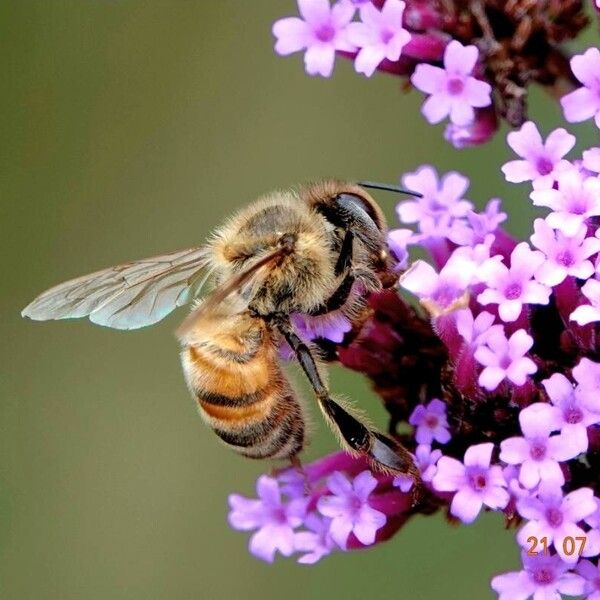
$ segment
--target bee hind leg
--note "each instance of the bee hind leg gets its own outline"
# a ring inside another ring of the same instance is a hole
[[[370,429],[363,423],[330,397],[329,392],[324,384],[311,351],[297,335],[289,322],[280,320],[277,325],[280,331],[294,351],[301,366],[308,378],[314,390],[321,409],[330,425],[338,434],[344,445],[352,452],[366,456],[373,467],[383,472],[395,475],[402,474],[408,474],[417,482],[421,479],[410,452],[392,438],[380,432]]]

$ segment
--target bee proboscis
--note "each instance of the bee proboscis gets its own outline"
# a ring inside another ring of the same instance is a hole
[[[381,288],[381,274],[393,268],[385,241],[386,225],[382,211],[363,186],[348,182],[328,180],[301,187],[298,191],[279,191],[254,201],[217,230],[206,245],[116,266],[57,285],[39,296],[21,314],[35,320],[89,317],[92,322],[117,329],[134,329],[154,324],[185,303],[193,302],[193,309],[178,330],[184,375],[204,420],[229,447],[249,458],[296,458],[307,442],[305,409],[282,369],[278,353],[282,343],[287,342],[309,380],[323,414],[346,450],[366,456],[375,468],[394,474],[405,473],[418,477],[411,454],[394,439],[370,427],[348,407],[330,397],[315,346],[302,340],[290,318],[295,314],[316,317],[339,311],[352,321],[363,304],[365,293]],[[211,292],[200,298],[202,288],[208,280],[214,286]]]

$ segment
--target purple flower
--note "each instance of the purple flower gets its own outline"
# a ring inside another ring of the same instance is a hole
[[[418,64],[411,78],[411,82],[416,88],[430,96],[423,105],[422,112],[426,119],[432,124],[441,122],[445,117],[449,116],[452,123],[461,126],[466,126],[473,122],[475,117],[474,108],[481,108],[491,104],[491,86],[487,83],[479,80],[471,75],[475,67],[479,56],[479,50],[474,46],[464,46],[459,42],[453,39],[447,46],[444,53],[444,69],[427,64]]]
[[[477,347],[474,354],[476,360],[484,366],[478,380],[480,385],[486,389],[491,391],[496,389],[502,380],[507,378],[519,387],[524,384],[528,376],[536,372],[537,368],[534,362],[525,355],[533,345],[533,338],[527,334],[524,329],[518,329],[508,340],[502,331],[495,331],[486,336],[484,344]]]
[[[422,481],[427,482],[431,481],[437,470],[437,462],[442,455],[441,449],[432,450],[430,445],[426,444],[419,444],[416,449],[414,457],[416,465],[420,473]],[[393,485],[397,487],[404,493],[408,492],[412,487],[414,483],[414,478],[409,475],[402,474],[394,478]]]
[[[558,173],[570,168],[570,163],[562,158],[573,148],[577,139],[562,128],[557,129],[550,133],[545,144],[534,122],[526,121],[519,131],[510,132],[507,136],[507,144],[524,160],[516,160],[505,163],[501,168],[508,182],[518,183],[532,180],[535,189],[546,189],[552,187]]]
[[[549,286],[555,286],[562,282],[568,275],[581,279],[588,279],[594,272],[594,266],[588,258],[600,250],[600,239],[592,237],[586,238],[587,229],[583,224],[573,236],[566,236],[562,231],[552,229],[544,219],[536,219],[534,224],[535,233],[531,235],[531,243],[545,254],[546,260],[535,273],[535,277],[542,283]]]
[[[418,405],[411,414],[409,419],[409,423],[416,427],[416,432],[415,437],[418,444],[431,444],[434,440],[441,444],[446,444],[451,438],[448,428],[445,403],[438,399],[433,399],[428,405]]]
[[[231,510],[228,517],[231,527],[240,530],[258,530],[250,539],[249,549],[252,554],[268,562],[272,562],[277,551],[286,556],[290,556],[294,550],[294,529],[302,523],[306,510],[306,499],[295,499],[286,504],[281,501],[281,495],[277,481],[270,477],[264,475],[258,478],[256,489],[259,500],[250,499],[237,494],[231,494],[228,499]]]
[[[322,338],[330,340],[336,343],[342,343],[345,333],[351,330],[352,326],[350,321],[341,311],[337,310],[323,315],[315,316],[304,315],[297,313],[291,314],[291,320],[299,336],[306,341],[311,341],[317,338]]]
[[[402,183],[405,188],[422,194],[422,198],[417,198],[399,203],[396,208],[400,221],[407,224],[418,223],[422,231],[424,226],[430,230],[433,226],[448,220],[466,216],[474,205],[463,197],[469,185],[469,180],[458,172],[445,173],[439,181],[437,171],[428,164],[420,167],[417,171],[405,174],[402,178]],[[442,230],[441,235],[445,235]]]
[[[591,412],[582,400],[583,394],[574,388],[569,380],[563,374],[556,373],[542,382],[551,401],[560,411],[560,431],[571,439],[580,452],[585,452],[588,448],[587,426],[600,423],[600,414]]]
[[[515,247],[511,254],[509,269],[502,262],[490,261],[483,267],[481,275],[488,287],[477,298],[482,305],[498,304],[498,311],[501,319],[507,322],[515,321],[519,316],[525,303],[532,304],[547,304],[551,293],[551,289],[532,279],[533,275],[544,262],[544,255],[538,251],[532,251],[526,242],[522,242]]]
[[[590,279],[582,286],[581,291],[585,297],[589,300],[590,304],[584,304],[577,307],[570,315],[570,319],[581,325],[585,325],[592,322],[600,321],[600,281],[594,279]]]
[[[600,566],[594,564],[588,560],[581,560],[577,566],[576,571],[585,581],[584,588],[581,593],[584,594],[587,600],[600,600]]]
[[[348,38],[351,43],[360,48],[355,60],[355,68],[357,72],[362,73],[369,77],[374,73],[378,65],[385,59],[395,62],[400,58],[402,49],[411,39],[410,33],[402,26],[405,3],[401,0],[387,0],[379,12],[371,2],[362,4],[359,9],[361,22],[351,23],[348,27]]]
[[[475,319],[469,308],[455,312],[455,317],[456,325],[458,332],[469,346],[477,347],[483,343],[488,335],[502,331],[502,325],[497,324],[493,325],[495,318],[490,312],[482,311]]]
[[[520,530],[517,535],[517,541],[522,547],[529,546],[527,540],[532,536],[539,540],[546,536],[549,544],[553,543],[557,553],[566,563],[577,563],[579,556],[577,552],[568,553],[569,548],[564,546],[564,538],[571,536],[574,540],[578,537],[585,537],[585,532],[576,524],[593,513],[596,508],[593,492],[591,488],[580,488],[564,496],[560,487],[544,488],[538,492],[538,497],[522,498],[517,501],[517,508],[521,516],[529,520]]]
[[[451,503],[450,512],[464,522],[469,523],[474,521],[484,505],[494,509],[500,509],[505,507],[509,500],[509,495],[506,489],[506,483],[500,466],[490,466],[492,452],[494,446],[491,442],[470,446],[466,451],[464,457],[464,464],[451,457],[442,456],[437,463],[437,471],[433,478],[432,483],[435,490],[441,492],[456,492]]]
[[[600,173],[600,148],[595,147],[587,150],[583,152],[582,166],[587,170],[594,173]]]
[[[294,536],[294,547],[296,551],[307,552],[298,558],[298,563],[305,564],[313,564],[317,562],[326,555],[330,554],[336,545],[329,532],[331,523],[330,519],[320,518],[316,513],[310,513],[306,518],[304,523],[308,530],[296,532]]]
[[[550,485],[561,486],[565,480],[559,462],[570,460],[579,454],[579,450],[570,438],[562,434],[549,435],[560,428],[561,421],[558,409],[545,403],[535,403],[520,411],[519,420],[523,437],[511,437],[501,442],[500,460],[511,465],[520,465],[519,480],[526,488],[531,489],[541,482]]]
[[[589,391],[600,396],[600,364],[584,357],[579,362],[573,369],[572,372],[574,378],[582,391]],[[600,408],[600,400],[598,400],[598,405]]]
[[[493,234],[498,228],[500,224],[506,220],[507,214],[500,210],[501,200],[497,198],[489,200],[485,208],[482,212],[478,213],[472,210],[467,213],[466,218],[470,234],[468,239],[460,243],[466,243],[470,246],[474,246],[485,242],[489,234]],[[457,242],[456,240],[451,240]]]
[[[363,545],[369,545],[374,544],[376,533],[386,522],[386,517],[383,513],[372,508],[369,504],[368,500],[371,493],[376,487],[378,482],[369,471],[363,471],[350,482],[345,476],[338,472],[332,474],[327,481],[327,485],[332,495],[323,496],[318,500],[317,507],[321,514],[332,519],[330,526],[330,534],[333,539],[341,548],[346,549],[348,537],[352,532]]]
[[[399,228],[388,231],[387,240],[388,246],[397,261],[396,268],[399,270],[405,269],[407,265],[409,254],[407,248],[414,235],[412,230],[404,228]]]
[[[574,236],[589,217],[600,215],[600,180],[593,177],[585,177],[574,168],[558,175],[557,180],[557,189],[536,190],[529,194],[535,206],[547,206],[553,210],[546,218],[548,224],[553,228],[562,230],[566,235]]]
[[[534,600],[560,600],[562,593],[571,596],[582,594],[585,584],[582,577],[569,571],[570,565],[562,561],[558,555],[545,555],[541,553],[530,557],[526,552],[522,552],[523,571],[511,572],[499,575],[493,578],[491,584],[492,589],[498,593],[498,600],[525,600],[533,596]]]
[[[330,7],[329,0],[298,0],[298,6],[302,19],[297,17],[291,17],[280,19],[274,23],[272,30],[276,38],[275,51],[281,55],[287,55],[301,50],[306,49],[304,58],[306,71],[309,75],[321,75],[328,78],[333,70],[336,50],[353,51],[355,47],[348,41],[346,30],[355,13],[355,8],[352,3],[342,0]]]
[[[400,280],[400,285],[420,298],[422,302],[434,316],[448,312],[465,304],[467,299],[466,292],[473,276],[474,270],[473,264],[462,260],[449,260],[438,274],[433,267],[424,261],[419,260],[414,262],[410,269],[404,273]]]
[[[493,106],[475,111],[475,117],[473,122],[465,125],[457,125],[453,123],[448,124],[444,132],[444,138],[456,148],[461,149],[482,144],[489,141],[498,128],[498,121]]]
[[[595,116],[596,123],[600,128],[600,80],[598,76],[600,69],[600,51],[596,48],[589,48],[584,54],[574,56],[570,62],[573,74],[584,86],[560,98],[566,120],[570,122],[580,122]]]

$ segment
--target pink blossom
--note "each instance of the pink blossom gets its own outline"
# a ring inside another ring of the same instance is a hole
[[[545,403],[535,403],[520,411],[519,420],[523,437],[511,437],[501,442],[500,460],[510,465],[520,465],[519,480],[527,489],[532,489],[540,483],[557,486],[563,485],[565,480],[559,462],[570,460],[579,454],[579,450],[572,440],[563,434],[551,435],[551,433],[559,429],[561,420],[558,409]]]
[[[304,524],[308,530],[299,531],[294,534],[294,547],[296,551],[306,552],[298,558],[298,563],[305,564],[314,564],[327,555],[334,549],[335,543],[330,534],[331,519],[323,518],[314,513],[310,513],[306,518]]]
[[[558,555],[545,555],[541,553],[530,557],[524,550],[522,556],[523,570],[516,572],[511,572],[499,575],[493,578],[491,584],[492,589],[498,593],[498,600],[525,600],[533,596],[534,600],[560,600],[562,594],[573,596],[581,594],[586,584],[582,577],[569,571],[570,565],[562,561]]]
[[[566,235],[574,236],[581,226],[586,223],[589,217],[600,215],[600,180],[594,177],[585,177],[573,168],[557,176],[557,189],[534,190],[530,195],[534,205],[539,206],[547,206],[554,211],[545,218],[551,227],[562,230]]]
[[[475,358],[484,368],[479,377],[479,384],[486,389],[491,391],[496,389],[503,379],[507,378],[519,387],[524,384],[528,376],[536,372],[537,368],[534,362],[525,355],[533,345],[533,338],[527,334],[524,329],[518,329],[508,340],[502,331],[494,331],[485,337],[485,343],[477,347],[474,354]]]
[[[532,536],[538,539],[547,538],[549,544],[553,543],[556,553],[567,563],[576,563],[579,558],[578,552],[570,553],[565,551],[564,538],[569,537],[575,539],[579,537],[586,537],[584,531],[576,524],[595,511],[596,507],[593,490],[589,488],[580,488],[564,496],[560,487],[543,487],[538,493],[537,497],[524,498],[517,500],[517,509],[521,516],[529,520],[520,530],[517,535],[517,541],[523,547],[529,546],[527,540]]]
[[[476,347],[484,343],[487,336],[498,332],[502,333],[502,325],[498,324],[494,325],[495,317],[490,313],[483,311],[474,318],[471,309],[466,309],[460,310],[455,313],[455,321],[458,332],[468,345]]]
[[[570,319],[581,325],[585,325],[592,322],[600,321],[600,281],[594,279],[590,279],[582,286],[581,290],[582,294],[589,300],[590,304],[584,304],[577,307],[570,315]]]
[[[300,13],[303,18],[291,17],[280,19],[273,24],[272,32],[277,39],[274,50],[281,55],[286,55],[306,49],[304,57],[306,72],[310,75],[321,75],[328,78],[333,70],[336,50],[352,51],[356,48],[348,41],[346,30],[355,13],[355,8],[352,3],[342,0],[336,3],[331,7],[328,0],[297,0]]]
[[[576,572],[585,580],[585,586],[581,593],[585,595],[586,600],[600,600],[600,566],[594,564],[588,560],[581,560],[576,568]]]
[[[308,342],[318,338],[328,339],[336,343],[341,343],[346,332],[350,331],[353,328],[350,321],[341,311],[337,310],[322,315],[316,316],[305,315],[298,313],[291,314],[291,321],[300,337]]]
[[[507,143],[522,159],[508,162],[503,165],[502,170],[508,182],[518,183],[532,180],[534,188],[539,189],[551,188],[558,173],[570,168],[570,163],[562,158],[574,147],[576,141],[575,137],[562,128],[552,131],[544,144],[536,126],[532,121],[526,121],[519,131],[510,132],[507,136]]]
[[[456,492],[451,503],[450,512],[466,523],[470,523],[474,521],[484,505],[494,509],[501,509],[507,505],[509,498],[501,467],[490,465],[493,448],[493,443],[484,443],[469,447],[466,451],[464,457],[464,464],[453,458],[446,456],[442,456],[437,463],[437,471],[433,478],[432,483],[435,490],[441,492]]]
[[[587,426],[600,423],[600,414],[592,412],[588,409],[582,398],[583,394],[574,388],[570,381],[563,374],[555,373],[549,378],[542,381],[548,395],[553,405],[560,410],[560,431],[571,439],[581,453],[588,450],[588,443]]]
[[[597,395],[599,399],[598,404],[599,408],[595,410],[600,410],[600,364],[584,357],[579,362],[573,369],[572,372],[574,378],[582,391],[589,391],[593,394]]]
[[[445,403],[438,399],[433,399],[428,405],[418,405],[411,414],[408,422],[416,428],[415,438],[418,444],[431,444],[434,440],[441,444],[447,443],[451,437],[448,428]]]
[[[256,489],[259,499],[249,499],[237,494],[231,494],[228,499],[231,510],[229,514],[229,522],[232,527],[239,530],[258,530],[250,539],[249,549],[252,554],[268,562],[272,562],[277,551],[286,556],[290,556],[294,550],[294,529],[302,524],[306,509],[306,499],[295,499],[286,504],[282,503],[280,490],[277,481],[263,474],[257,481]]]
[[[441,450],[438,449],[432,450],[430,445],[426,444],[419,444],[414,452],[415,463],[419,471],[423,482],[430,482],[437,471],[437,463],[442,454]],[[408,492],[412,487],[414,483],[414,478],[409,475],[402,474],[394,478],[393,484],[403,492]]]
[[[498,128],[498,121],[495,111],[493,107],[489,107],[476,110],[473,122],[465,125],[458,125],[452,122],[447,125],[444,134],[444,138],[456,148],[459,149],[480,145],[490,140]]]
[[[519,316],[524,304],[547,304],[552,290],[533,279],[533,275],[544,262],[544,255],[538,251],[532,251],[526,242],[522,242],[515,247],[510,258],[510,269],[500,262],[492,261],[488,262],[482,269],[481,276],[488,287],[478,296],[478,301],[482,304],[498,304],[498,309],[501,319],[507,322],[515,321]]]
[[[600,69],[600,51],[595,47],[587,49],[582,55],[575,55],[570,61],[572,73],[584,86],[560,98],[566,120],[570,122],[581,122],[593,117],[600,128],[600,80],[598,76]]]
[[[583,152],[583,157],[582,164],[585,169],[594,173],[600,173],[600,147],[593,147]]]
[[[405,269],[408,263],[408,259],[409,255],[407,247],[411,242],[414,236],[413,230],[402,228],[388,230],[387,237],[387,243],[389,248],[397,261],[396,268],[399,270]]]
[[[331,495],[322,496],[318,501],[317,508],[322,515],[331,519],[330,534],[333,539],[342,549],[346,548],[348,537],[352,532],[362,544],[369,545],[374,543],[376,533],[386,522],[386,517],[383,513],[372,508],[369,504],[369,496],[378,484],[377,479],[368,471],[363,471],[351,482],[342,474],[338,472],[333,473],[327,480],[327,485]]]
[[[405,174],[402,178],[402,185],[407,189],[421,193],[423,197],[401,202],[397,205],[396,210],[400,221],[407,224],[418,223],[421,231],[438,228],[440,237],[445,235],[445,231],[450,225],[452,220],[467,215],[474,205],[463,197],[469,185],[469,180],[458,172],[445,173],[439,180],[436,169],[428,165],[423,165],[417,171]],[[443,223],[446,227],[438,227]]]
[[[422,302],[428,303],[434,311],[441,313],[453,310],[456,304],[460,304],[472,279],[474,271],[473,265],[462,260],[449,260],[438,274],[430,264],[420,260],[415,261],[409,270],[404,273],[400,280],[400,286],[418,296]]]
[[[552,229],[544,219],[536,219],[534,223],[535,233],[530,236],[532,245],[544,253],[546,260],[535,273],[535,278],[543,284],[550,286],[555,286],[562,282],[568,275],[581,279],[586,279],[594,273],[594,266],[588,258],[600,250],[600,239],[591,237],[586,238],[587,228],[582,224],[573,236],[567,236],[562,231]]]
[[[472,76],[479,56],[479,50],[474,46],[464,46],[459,42],[453,39],[448,45],[444,53],[444,69],[427,64],[418,64],[411,78],[413,85],[421,91],[430,95],[423,105],[422,112],[427,120],[431,123],[438,123],[448,116],[453,123],[460,126],[466,126],[473,122],[475,117],[474,108],[481,108],[491,104],[491,87],[488,83],[479,80]]]
[[[385,59],[395,62],[400,58],[402,48],[411,40],[411,35],[402,25],[404,12],[406,4],[401,0],[387,0],[380,11],[370,2],[362,4],[359,8],[361,22],[351,23],[348,27],[348,40],[360,49],[355,60],[355,68],[357,72],[362,73],[369,77],[374,73],[378,65]]]

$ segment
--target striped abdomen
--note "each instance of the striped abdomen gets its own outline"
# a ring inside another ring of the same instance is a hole
[[[202,319],[194,328],[182,350],[182,362],[187,382],[198,403],[201,416],[226,444],[242,455],[253,458],[287,458],[296,455],[304,445],[305,431],[302,407],[278,364],[277,349],[264,322],[246,315],[234,315],[222,320]]]

